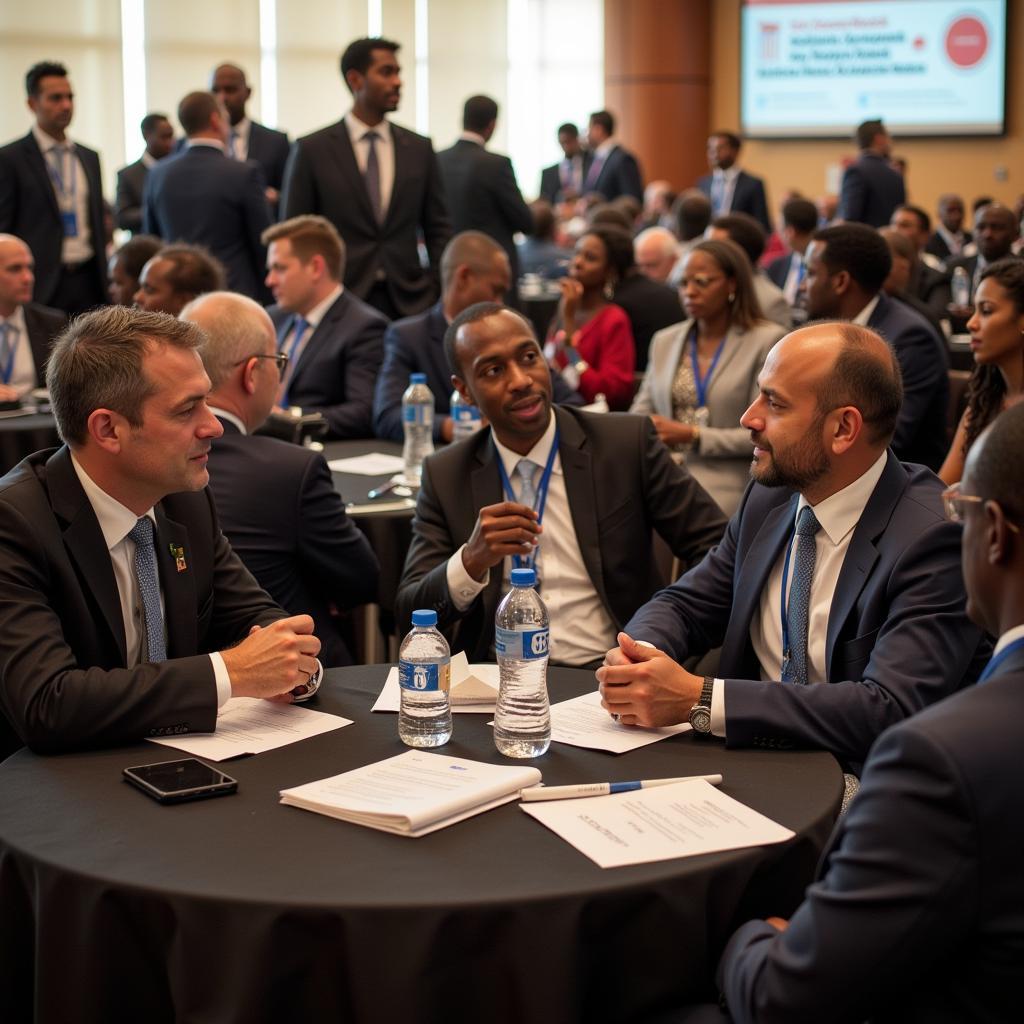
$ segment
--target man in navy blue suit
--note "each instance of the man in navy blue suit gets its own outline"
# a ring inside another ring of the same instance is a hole
[[[888,449],[901,405],[900,369],[891,350],[873,331],[849,323],[822,323],[790,333],[771,349],[759,378],[760,393],[740,421],[752,433],[752,481],[720,544],[700,563],[642,607],[625,627],[598,674],[605,707],[627,725],[658,726],[689,720],[696,730],[724,737],[727,745],[778,748],[809,746],[828,749],[855,773],[883,729],[948,695],[969,679],[982,636],[967,619],[959,563],[960,530],[944,518],[941,481],[923,467],[902,465]],[[693,676],[679,662],[721,646],[717,678]]]
[[[712,202],[712,216],[717,217],[729,213],[745,213],[755,218],[769,235],[773,229],[769,214],[763,180],[740,169],[736,164],[742,144],[741,139],[732,132],[717,132],[708,138],[707,149],[708,162],[712,172],[698,179],[697,186]]]
[[[590,116],[587,133],[592,156],[586,169],[583,185],[583,193],[599,192],[609,202],[622,195],[630,195],[643,202],[643,181],[637,158],[614,139],[615,122],[612,114],[607,111],[598,111]]]
[[[346,247],[334,226],[322,216],[302,215],[272,226],[262,238],[269,247],[267,283],[277,303],[268,310],[278,335],[279,350],[288,354],[289,362],[277,396],[277,407],[296,406],[323,414],[328,424],[328,436],[335,438],[371,438],[374,383],[381,364],[386,318],[342,285],[345,269]]]
[[[841,183],[839,217],[846,221],[864,223],[875,228],[888,225],[895,209],[906,202],[905,184],[902,174],[890,164],[891,138],[880,120],[868,120],[859,125],[856,131],[856,139],[861,155],[845,169]]]
[[[838,1022],[983,1022],[1017,1020],[1024,963],[1024,790],[1019,783],[1020,750],[1024,747],[1024,469],[1019,455],[1024,445],[1024,406],[1005,411],[971,448],[960,490],[947,498],[951,515],[962,522],[962,567],[970,618],[998,640],[994,655],[978,684],[888,730],[871,751],[860,792],[841,821],[816,881],[791,920],[750,921],[733,934],[719,966],[718,982],[736,1024],[806,1020]]]
[[[211,92],[192,92],[180,102],[177,115],[189,139],[185,150],[153,167],[145,184],[143,230],[169,241],[182,241],[205,246],[225,267],[229,288],[254,298],[259,297],[265,256],[261,235],[270,223],[262,172],[257,164],[229,159],[226,155],[229,122],[226,110]]]

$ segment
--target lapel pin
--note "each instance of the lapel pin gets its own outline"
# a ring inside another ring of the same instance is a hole
[[[168,548],[173,559],[174,557],[177,572],[180,573],[187,571],[187,564],[184,555],[184,551],[183,547],[171,543]]]

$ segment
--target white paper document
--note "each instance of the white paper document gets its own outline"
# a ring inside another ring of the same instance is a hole
[[[378,476],[404,471],[404,462],[401,456],[377,452],[362,455],[330,460],[328,464],[332,471],[359,475]]]
[[[235,697],[226,702],[219,712],[215,732],[188,734],[178,737],[150,738],[151,742],[176,748],[209,760],[220,761],[239,756],[259,753],[350,725],[352,720],[290,704],[277,703],[255,698]]]
[[[552,741],[583,747],[609,751],[616,754],[629,751],[692,729],[688,722],[669,727],[651,728],[621,725],[600,704],[600,692],[596,691],[553,705],[551,709]]]
[[[500,766],[418,750],[410,750],[400,755],[335,776],[280,792],[282,803],[400,835],[418,837],[516,799],[520,790],[541,781],[540,770],[526,766]]]
[[[794,833],[728,796],[705,781],[699,780],[614,795],[544,803],[522,803],[521,810],[537,819],[600,866],[610,868],[783,842],[793,837]]]
[[[451,658],[451,685],[450,696],[452,711],[456,713],[494,713],[499,682],[497,664],[469,664],[465,652],[460,652]],[[398,667],[391,667],[380,695],[371,710],[377,712],[399,712],[400,694]]]

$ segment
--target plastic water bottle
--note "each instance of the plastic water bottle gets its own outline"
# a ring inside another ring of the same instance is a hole
[[[411,373],[409,386],[402,396],[402,415],[404,435],[403,457],[405,481],[415,486],[420,484],[423,460],[434,451],[432,435],[434,408],[434,397],[426,383],[426,375],[422,373]]]
[[[452,392],[450,403],[450,413],[453,423],[453,442],[457,442],[472,435],[481,428],[482,424],[480,410],[463,399],[457,389]]]
[[[499,605],[496,615],[496,651],[499,668],[499,692],[494,719],[494,737],[497,750],[507,757],[528,758],[540,756],[548,750],[551,738],[550,709],[546,681],[549,647],[549,619],[546,607],[535,589],[536,575],[534,569],[513,569],[511,575],[512,588]]]
[[[432,610],[417,610],[412,613],[413,628],[405,638],[400,648],[399,659],[400,702],[399,735],[402,742],[411,747],[426,748],[441,746],[449,741],[453,732],[450,702],[450,649],[444,637],[436,628],[437,614]]]
[[[955,305],[965,307],[970,305],[971,285],[969,275],[964,267],[958,266],[953,270],[951,281],[951,292],[952,300]]]

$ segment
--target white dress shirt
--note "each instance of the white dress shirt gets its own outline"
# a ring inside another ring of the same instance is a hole
[[[714,216],[725,215],[731,211],[737,178],[740,172],[740,168],[734,165],[727,169],[715,168],[712,173],[712,195],[716,194],[717,190],[721,188],[721,204]]]
[[[75,213],[77,234],[63,236],[61,260],[64,264],[76,265],[88,260],[93,256],[94,250],[89,219],[89,184],[84,168],[77,156],[74,142],[68,137],[61,143],[40,129],[37,124],[32,126],[32,133],[42,152],[48,175],[59,208],[62,213],[71,211]],[[66,147],[65,154],[59,159],[50,153],[60,147]]]
[[[386,217],[394,184],[395,170],[395,146],[390,124],[385,119],[375,126],[366,125],[351,110],[344,119],[360,173],[365,176],[370,143],[364,138],[369,131],[377,132],[378,138],[375,144],[379,170],[381,208],[382,216]]]
[[[19,396],[24,395],[36,387],[37,376],[33,355],[25,321],[23,308],[20,304],[7,319],[0,316],[0,325],[7,324],[10,329],[8,335],[9,342],[14,348],[14,356],[11,375],[7,383],[18,391]],[[6,368],[0,366],[0,373]]]
[[[853,317],[851,322],[858,325],[867,327],[871,316],[872,316],[880,300],[880,293],[874,296],[861,310],[855,317]]]
[[[999,638],[993,650],[993,658],[997,655],[1010,644],[1019,639],[1024,639],[1024,623],[1010,629],[1003,633]]]
[[[245,161],[248,156],[251,124],[251,120],[246,116],[237,124],[230,127],[230,131],[227,154],[237,160]]]
[[[803,256],[797,251],[793,249],[788,273],[784,283],[783,292],[788,303],[792,306],[796,304],[799,294],[800,287],[803,277]]]

